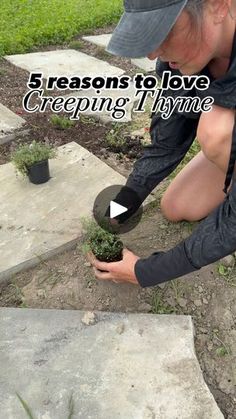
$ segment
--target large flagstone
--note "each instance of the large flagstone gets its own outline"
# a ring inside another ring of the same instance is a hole
[[[0,395],[1,417],[5,419],[26,419],[26,414],[16,394],[17,392],[30,409],[34,418],[47,419],[68,419],[69,415],[69,399],[74,408],[72,418],[79,419],[221,419],[224,418],[204,381],[202,373],[194,351],[194,342],[193,325],[190,316],[107,313],[103,312],[89,313],[78,311],[1,308],[0,313],[0,334],[1,338],[0,355],[1,372],[0,381]]]
[[[51,76],[80,76],[78,77],[88,76],[93,77],[98,76],[117,76],[121,75],[125,72],[117,67],[113,66],[106,62],[90,56],[84,53],[70,49],[63,50],[59,50],[24,54],[6,56],[5,58],[13,64],[30,72],[42,72],[45,79]]]

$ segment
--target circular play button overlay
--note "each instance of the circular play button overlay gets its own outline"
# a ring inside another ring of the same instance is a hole
[[[123,185],[113,185],[101,191],[94,202],[93,213],[95,219],[102,228],[110,232],[120,234],[133,230],[141,220],[143,211],[142,203],[137,193],[132,189]]]

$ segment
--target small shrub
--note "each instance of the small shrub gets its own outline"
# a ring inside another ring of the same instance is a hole
[[[86,252],[92,251],[98,260],[103,261],[109,262],[118,261],[122,259],[123,243],[116,234],[108,232],[99,226],[93,221],[83,222],[85,232],[83,249],[85,253]]]
[[[11,155],[11,160],[14,165],[19,172],[25,177],[28,173],[28,168],[36,163],[52,158],[56,156],[56,150],[51,146],[34,140],[31,144],[21,144]]]
[[[126,142],[124,137],[122,134],[122,128],[118,127],[119,128],[115,127],[117,128],[111,130],[107,135],[105,141],[109,149],[116,152],[121,152],[125,148]]]
[[[63,130],[73,127],[75,125],[75,121],[73,121],[64,116],[56,115],[52,115],[50,119],[51,123],[58,129]]]

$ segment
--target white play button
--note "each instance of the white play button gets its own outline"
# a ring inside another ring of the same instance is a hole
[[[112,219],[128,211],[128,208],[125,207],[119,204],[114,201],[110,201],[110,218],[112,218]]]

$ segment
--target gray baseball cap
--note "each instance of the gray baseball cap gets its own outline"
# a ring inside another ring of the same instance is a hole
[[[151,52],[158,48],[165,39],[185,6],[188,0],[124,0],[124,5],[125,11],[113,33],[110,41],[106,50],[112,54],[125,57],[136,58],[144,57]]]

